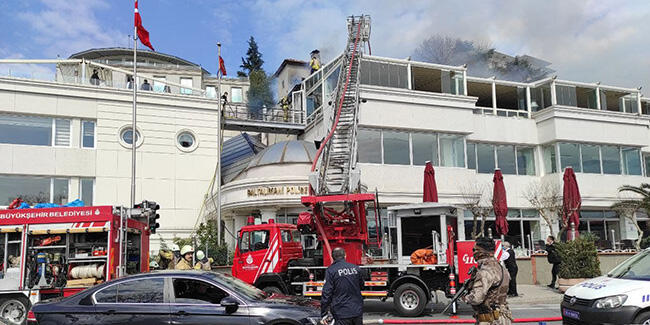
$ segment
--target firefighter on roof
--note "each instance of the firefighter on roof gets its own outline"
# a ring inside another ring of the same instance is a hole
[[[506,301],[509,282],[509,274],[501,264],[494,258],[495,244],[491,238],[481,237],[476,240],[473,250],[474,257],[478,264],[478,270],[475,278],[468,288],[469,292],[462,300],[471,305],[474,311],[474,316],[478,324],[485,325],[504,325],[511,324],[512,316]]]
[[[311,70],[311,74],[312,74],[317,71],[320,70],[321,66],[320,59],[320,53],[318,49],[314,50],[310,53],[311,55],[310,63],[309,63]]]

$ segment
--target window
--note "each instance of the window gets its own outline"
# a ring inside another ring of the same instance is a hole
[[[81,199],[84,203],[84,205],[88,206],[92,206],[93,204],[94,190],[94,179],[85,178],[81,178],[83,179],[80,179],[80,189]]]
[[[360,68],[360,83],[364,84],[405,89],[408,88],[408,77],[407,66],[404,64],[399,64],[362,60]]]
[[[637,148],[623,147],[622,150],[624,174],[629,175],[642,175],[640,155],[640,150]]]
[[[645,170],[645,175],[646,177],[650,177],[650,155],[644,155],[644,160],[645,166],[644,164]]]
[[[192,78],[185,78],[181,77],[180,79],[180,83],[182,87],[180,90],[180,93],[183,94],[192,94],[193,80]]]
[[[412,140],[413,162],[414,165],[424,165],[426,161],[430,161],[436,166],[438,165],[437,138],[436,134],[428,133],[412,133],[411,136]]]
[[[148,279],[140,279],[136,281],[129,281],[125,283],[121,283],[117,285],[117,303],[139,303],[143,304],[152,303],[164,303],[164,297],[163,291],[164,287],[164,278],[158,278]]]
[[[241,237],[240,244],[240,252],[242,253],[250,251],[256,251],[266,249],[268,248],[269,240],[269,231],[263,230],[257,230],[243,233]]]
[[[307,116],[309,116],[316,110],[321,107],[322,103],[322,85],[319,85],[317,88],[309,93],[306,98],[306,110]]]
[[[448,167],[465,167],[464,144],[464,140],[462,136],[456,135],[450,135],[442,134],[439,136],[440,146],[440,154],[441,166]]]
[[[13,175],[0,175],[0,206],[8,206],[15,198],[19,197],[24,201],[31,205],[38,203],[67,203],[68,199],[68,184],[69,180],[64,178],[55,178]]]
[[[517,155],[517,163],[518,175],[528,175],[532,176],[536,175],[534,153],[534,148],[526,147],[516,147]]]
[[[105,288],[99,291],[94,294],[95,298],[96,303],[116,303],[117,301],[117,289],[118,285],[112,285],[110,286]]]
[[[173,281],[175,304],[220,304],[222,299],[228,296],[226,292],[218,288],[213,285],[203,281],[190,279],[176,278]]]
[[[496,147],[498,168],[502,171],[503,174],[516,174],[515,151],[514,146],[506,145],[498,145]]]
[[[531,110],[534,112],[538,111],[551,106],[552,105],[551,101],[550,86],[547,84],[536,88],[531,88]]]
[[[153,90],[156,92],[164,92],[166,83],[165,84],[166,78],[165,76],[154,76],[153,85]],[[157,81],[160,80],[162,81]]]
[[[601,172],[600,160],[599,147],[598,145],[593,145],[581,144],[582,168],[584,173],[593,173],[600,174]]]
[[[383,135],[384,163],[388,164],[410,165],[409,132],[388,131],[383,131]]]
[[[291,232],[288,230],[281,230],[281,234],[282,242],[288,243],[292,242],[291,236]]]
[[[52,142],[52,131],[53,123],[52,118],[44,117],[5,114],[0,114],[0,143],[15,144],[33,145],[50,146]]]
[[[381,146],[381,134],[379,130],[359,129],[358,134],[358,161],[361,163],[382,163]]]
[[[558,105],[571,106],[577,106],[576,92],[576,88],[574,86],[570,86],[556,85],[556,89],[557,103]]]
[[[81,144],[83,148],[94,148],[95,146],[95,122],[93,121],[82,121],[81,124],[82,128],[81,137]]]
[[[121,132],[120,137],[122,141],[126,144],[130,145],[134,142],[132,142],[133,138],[133,133],[131,128],[129,127],[125,127]],[[141,141],[140,138],[140,133],[136,131],[136,144]]]
[[[213,86],[207,86],[206,89],[206,97],[211,98],[215,98],[217,97],[216,88]]]
[[[604,144],[601,148],[602,159],[603,173],[606,174],[621,174],[621,159],[620,154],[619,147],[613,146],[606,146]]]
[[[478,173],[492,173],[495,168],[495,159],[494,146],[489,144],[477,143],[477,157]]]
[[[243,92],[242,88],[236,87],[232,87],[231,90],[232,94],[231,95],[231,101],[234,103],[242,103],[243,101]]]
[[[66,119],[55,119],[55,137],[54,146],[70,146],[70,120]]]
[[[622,99],[624,104],[625,112],[630,113],[637,113],[639,112],[638,108],[638,104],[636,96],[632,97],[626,97]]]
[[[476,170],[476,145],[475,143],[467,142],[467,154],[468,168],[471,169]]]
[[[579,145],[574,143],[559,143],[561,169],[563,170],[567,167],[572,167],[575,172],[581,172],[580,158],[579,153]]]
[[[187,131],[183,131],[178,134],[177,139],[177,144],[179,148],[180,149],[184,151],[190,151],[196,147],[196,142],[195,137],[191,132]]]
[[[292,238],[293,242],[298,243],[302,242],[301,241],[301,235],[300,231],[296,230],[293,230],[292,233]]]

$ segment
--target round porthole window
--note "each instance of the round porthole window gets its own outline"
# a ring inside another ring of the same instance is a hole
[[[191,132],[187,130],[182,130],[184,131],[180,131],[177,135],[177,147],[181,150],[187,152],[193,151],[197,146],[197,141],[195,135]]]
[[[121,145],[128,148],[131,148],[133,141],[133,137],[134,139],[132,128],[129,126],[125,126],[120,129],[119,136],[119,140]],[[141,134],[138,129],[135,134],[136,144],[138,147],[142,144],[143,140]]]

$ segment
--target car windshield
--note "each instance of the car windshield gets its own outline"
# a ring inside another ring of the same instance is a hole
[[[219,282],[224,284],[240,295],[250,300],[262,300],[267,298],[267,294],[255,287],[229,275],[214,273],[209,273],[209,275]]]
[[[627,279],[641,280],[650,281],[650,250],[646,250],[630,258],[612,270],[607,276],[616,278]]]

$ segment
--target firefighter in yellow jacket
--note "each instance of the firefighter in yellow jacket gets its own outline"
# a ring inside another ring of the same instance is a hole
[[[320,54],[319,50],[316,49],[309,54],[311,54],[311,58],[309,64],[309,65],[311,69],[310,75],[317,71],[320,70],[321,66],[320,59]]]
[[[481,237],[476,240],[473,252],[474,257],[478,265],[476,276],[468,288],[468,294],[463,297],[464,301],[472,306],[477,324],[484,325],[507,325],[511,324],[512,316],[506,301],[509,283],[509,274],[494,256],[495,244],[493,240],[489,238]]]
[[[175,269],[178,270],[192,270],[193,268],[193,256],[194,252],[193,248],[189,245],[184,245],[180,252],[182,257],[180,261],[176,264]]]
[[[212,259],[206,257],[203,251],[199,250],[196,253],[196,264],[194,265],[194,269],[197,270],[209,271],[211,270],[211,266]]]

